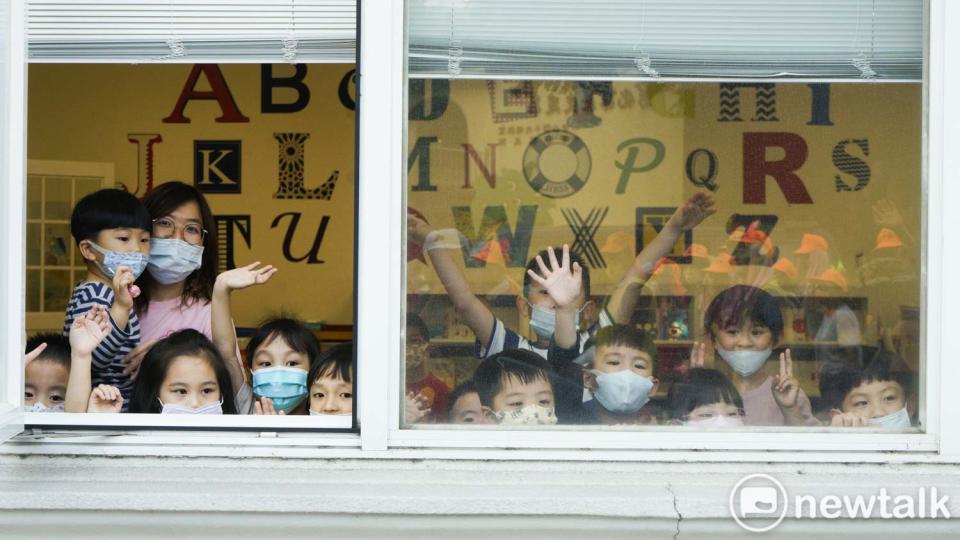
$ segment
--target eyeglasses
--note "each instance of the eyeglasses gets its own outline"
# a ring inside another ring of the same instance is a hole
[[[173,219],[166,217],[153,219],[153,236],[160,239],[168,239],[174,237],[178,229],[181,230],[181,234],[184,241],[195,246],[202,245],[204,238],[208,232],[196,223],[189,223],[181,227],[177,225]]]

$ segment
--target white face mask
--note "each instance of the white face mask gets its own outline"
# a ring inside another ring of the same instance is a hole
[[[162,407],[161,414],[210,414],[214,415],[223,414],[222,407],[222,401],[212,403],[196,408],[192,408],[176,404],[165,404],[158,399]]]
[[[867,420],[867,425],[892,430],[903,430],[911,427],[910,417],[905,407],[893,413],[881,417],[871,418]]]
[[[714,428],[719,427],[723,428],[732,427],[742,427],[744,424],[742,417],[736,416],[717,415],[709,418],[697,419],[689,420],[684,423],[685,426],[698,427],[707,427]]]
[[[554,336],[556,324],[556,314],[555,310],[531,304],[529,304],[531,309],[531,317],[529,323],[532,330],[539,336],[545,338],[551,338]],[[580,314],[583,308],[580,308],[575,315],[575,327],[579,330],[580,320]]]
[[[151,239],[151,251],[147,269],[151,276],[158,282],[165,285],[181,282],[200,267],[202,263],[203,246],[194,246],[182,240],[171,238],[166,239]]]
[[[770,356],[772,352],[772,348],[759,351],[746,350],[734,351],[728,351],[723,349],[718,346],[717,351],[723,360],[736,372],[742,376],[748,376],[752,375],[758,371]]]
[[[532,404],[521,409],[513,411],[497,411],[495,415],[497,423],[503,425],[552,425],[557,423],[557,419],[553,407],[546,407],[536,404]]]
[[[61,412],[65,412],[65,404],[61,403],[54,405],[51,407],[46,406],[43,402],[35,402],[32,406],[24,407],[24,412],[47,413]]]
[[[649,400],[649,396],[654,384],[651,377],[644,377],[628,369],[612,373],[606,373],[594,371],[598,388],[592,390],[594,396],[606,410],[615,413],[628,414],[638,412]]]

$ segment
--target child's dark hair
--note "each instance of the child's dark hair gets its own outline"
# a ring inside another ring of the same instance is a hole
[[[590,295],[590,278],[589,269],[580,256],[571,251],[570,254],[570,263],[571,268],[575,262],[582,268],[582,273],[583,293],[588,299]],[[523,294],[525,298],[528,294],[532,279],[528,271],[531,270],[539,275],[540,271],[536,259],[535,255],[526,265],[523,276]],[[549,254],[546,248],[537,254],[549,268]],[[558,262],[562,256],[561,250],[554,249]]]
[[[322,377],[329,377],[342,380],[352,384],[353,342],[338,344],[319,354],[316,361],[312,362],[308,375],[308,384],[312,384]]]
[[[409,328],[417,328],[421,333],[422,337],[425,341],[429,341],[430,339],[429,329],[425,322],[416,314],[411,312],[406,315],[407,332],[409,335]]]
[[[217,351],[213,343],[203,334],[193,329],[185,329],[174,333],[154,345],[147,353],[142,362],[129,404],[129,413],[160,413],[159,391],[173,360],[181,356],[195,356],[203,358],[214,371],[223,402],[222,409],[224,414],[237,414],[234,393],[229,372],[223,359]]]
[[[149,213],[143,204],[133,195],[118,189],[102,189],[83,197],[74,207],[71,219],[71,232],[77,245],[84,240],[96,240],[97,235],[103,230],[121,228],[141,229],[148,232],[152,232],[152,221]]]
[[[518,349],[509,349],[501,352],[482,361],[475,371],[473,379],[482,405],[492,407],[494,398],[501,390],[504,382],[512,378],[517,380],[524,384],[528,384],[538,379],[542,379],[550,382],[548,363],[539,355],[531,351]]]
[[[29,353],[41,344],[46,342],[46,348],[35,360],[45,360],[54,362],[61,365],[69,371],[71,364],[71,349],[68,337],[55,333],[35,334],[26,341],[25,353]]]
[[[673,383],[668,393],[667,400],[667,407],[671,420],[679,421],[684,419],[694,410],[698,407],[722,402],[735,405],[739,409],[743,409],[743,402],[739,393],[727,377],[717,370],[704,368],[694,368],[689,370],[686,377]]]
[[[293,350],[306,355],[310,366],[314,364],[320,354],[320,348],[319,343],[314,333],[298,320],[286,317],[269,319],[256,328],[246,347],[246,362],[248,367],[252,369],[255,353],[262,345],[267,344],[280,337]]]
[[[653,340],[648,333],[630,326],[621,324],[613,324],[613,325],[601,328],[596,332],[595,339],[595,346],[599,349],[600,347],[617,346],[623,346],[647,353],[650,357],[652,361],[651,369],[652,371],[656,363],[657,353],[657,349]]]
[[[454,420],[451,417],[453,409],[457,401],[458,400],[465,395],[470,393],[477,392],[477,387],[474,380],[468,380],[454,388],[454,389],[450,394],[448,398],[446,415],[449,420]]]
[[[908,372],[891,371],[891,366],[894,361],[892,354],[880,348],[863,347],[859,360],[849,359],[844,362],[833,362],[824,364],[820,369],[819,380],[819,386],[821,397],[821,408],[832,409],[841,409],[843,402],[849,393],[860,385],[875,382],[893,381],[901,385],[906,397],[907,388],[912,388],[912,374]]]
[[[713,299],[707,308],[704,317],[704,327],[711,337],[715,337],[714,332],[714,326],[721,329],[731,326],[738,327],[748,320],[755,325],[759,324],[767,327],[779,339],[782,334],[784,324],[779,304],[775,298],[764,290],[748,285],[736,285],[721,292]]]
[[[152,219],[158,219],[169,215],[182,205],[191,202],[198,204],[203,228],[206,232],[203,241],[204,250],[202,256],[201,266],[186,278],[181,296],[181,303],[184,307],[194,301],[210,302],[217,271],[218,242],[216,222],[204,195],[194,187],[179,181],[169,181],[161,184],[146,194],[143,199],[143,204]],[[150,290],[155,281],[149,272],[144,272],[137,281],[142,293],[134,301],[138,313],[146,313],[150,300]]]

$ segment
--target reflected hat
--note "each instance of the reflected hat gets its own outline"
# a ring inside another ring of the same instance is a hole
[[[848,291],[848,285],[846,280],[842,273],[834,269],[830,268],[825,271],[820,275],[813,278],[815,280],[836,285],[844,291]]]
[[[608,236],[600,250],[603,253],[616,253],[631,249],[632,248],[633,236],[624,231],[615,231]]]
[[[782,273],[791,279],[796,279],[798,276],[798,271],[794,264],[786,257],[780,257],[773,266],[773,269]]]
[[[703,270],[704,272],[719,273],[733,273],[735,270],[731,263],[732,256],[727,253],[720,253],[713,258],[707,268]]]
[[[683,253],[684,256],[696,257],[700,258],[709,259],[709,253],[708,249],[705,245],[696,243],[692,243]]]
[[[657,263],[656,267],[652,275],[653,277],[662,276],[666,277],[660,279],[669,279],[673,294],[680,295],[685,294],[686,290],[682,282],[682,270],[678,264],[672,260],[665,258],[661,258]]]
[[[828,245],[826,239],[819,235],[806,233],[802,237],[800,247],[793,253],[798,254],[808,254],[817,251],[827,251]]]
[[[879,232],[877,236],[876,245],[874,249],[893,248],[902,246],[903,244],[898,235],[891,229],[884,227]]]

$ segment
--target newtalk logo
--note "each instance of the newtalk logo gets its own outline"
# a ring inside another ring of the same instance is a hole
[[[731,515],[742,528],[752,532],[766,532],[778,526],[791,511],[796,519],[862,519],[871,518],[894,519],[947,519],[951,517],[947,507],[949,496],[940,494],[936,488],[920,488],[913,494],[891,494],[883,487],[878,493],[867,495],[852,495],[815,497],[811,495],[796,495],[791,502],[783,485],[771,476],[764,474],[752,474],[741,479],[730,493],[729,504]]]

